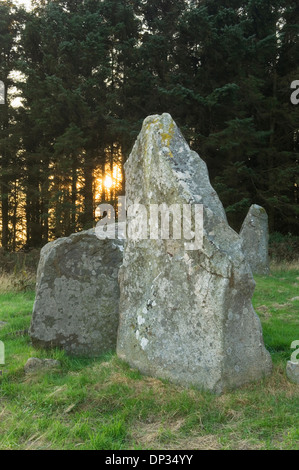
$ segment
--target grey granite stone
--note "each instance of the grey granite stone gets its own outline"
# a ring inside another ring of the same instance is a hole
[[[47,348],[60,347],[72,355],[96,356],[116,348],[116,343],[119,314],[119,299],[118,272],[123,256],[123,242],[116,240],[99,240],[93,230],[83,232],[74,234],[67,238],[62,238],[48,244],[42,249],[37,278],[37,290],[30,330],[30,334],[33,344],[38,347]]]
[[[245,255],[254,274],[265,275],[270,275],[269,260],[269,238],[268,217],[265,209],[257,205],[252,205],[244,221],[240,232],[240,236],[242,240],[242,247]]]
[[[264,346],[261,324],[252,306],[252,297],[255,286],[251,270],[244,256],[239,235],[229,227],[222,204],[210,183],[207,167],[197,154],[191,150],[169,114],[147,118],[125,167],[127,205],[138,203],[149,209],[150,204],[204,204],[204,232],[202,250],[186,251],[185,240],[179,239],[164,240],[128,239],[125,244],[124,260],[119,275],[121,296],[120,301],[120,322],[117,347],[118,356],[145,374],[166,379],[184,386],[191,386],[219,393],[262,378],[271,372],[272,366],[271,358]]]

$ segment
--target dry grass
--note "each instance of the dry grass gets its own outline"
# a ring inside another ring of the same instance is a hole
[[[269,311],[269,307],[263,305],[255,308],[261,318],[265,321],[270,319],[272,317],[272,313]]]
[[[186,437],[180,437],[179,431],[186,421],[183,419],[165,422],[157,421],[150,423],[145,423],[143,422],[137,423],[131,437],[137,445],[150,449],[161,450],[220,450],[221,446],[219,439],[216,435],[197,435]],[[167,430],[167,434],[171,434],[173,436],[171,442],[165,442],[165,430]]]
[[[270,270],[274,272],[287,271],[292,271],[299,270],[299,260],[295,260],[297,261],[271,261],[270,266]]]
[[[160,450],[217,450],[221,450],[222,447],[219,441],[219,437],[215,435],[211,434],[212,435],[207,435],[192,437],[190,438],[178,439],[174,445],[168,446],[164,446],[166,447]]]
[[[203,430],[199,432],[193,432],[191,436],[180,436],[180,430],[184,423],[184,419],[170,422],[163,422],[157,421],[150,423],[137,423],[131,437],[138,446],[158,450],[164,450],[168,451],[173,450],[220,450],[225,449],[229,441],[230,448],[234,450],[259,450],[263,445],[254,443],[247,439],[242,438],[239,433],[235,432],[229,433],[227,439],[222,440],[220,436],[215,434],[205,434]],[[165,442],[165,428],[172,436],[171,442]]]
[[[44,450],[51,449],[52,445],[51,443],[47,442],[46,437],[47,437],[47,433],[41,434],[36,433],[28,440],[24,447],[25,449],[30,451],[37,450]]]
[[[19,292],[30,290],[35,290],[36,277],[35,273],[28,271],[23,271],[15,273],[10,273],[0,272],[0,294],[4,294],[8,293]]]
[[[10,292],[14,290],[14,285],[13,287],[15,277],[13,274],[1,273],[0,276],[0,293],[5,293]]]

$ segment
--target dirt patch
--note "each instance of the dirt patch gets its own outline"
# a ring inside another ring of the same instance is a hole
[[[274,303],[273,305],[272,303],[272,307],[276,310],[279,310],[287,308],[291,306],[291,304],[289,303],[277,304],[279,303]]]
[[[51,447],[51,443],[47,442],[46,437],[47,433],[43,434],[38,434],[33,435],[27,442],[25,446],[25,450],[43,450],[50,449]]]
[[[298,395],[298,386],[288,381],[285,370],[285,364],[279,364],[278,366],[274,366],[273,371],[271,375],[267,380],[265,388],[265,393],[270,395],[277,396],[283,392],[286,397],[290,398]]]
[[[219,441],[219,438],[215,435],[204,435],[206,436],[201,436],[189,438],[182,439],[177,441],[174,445],[167,447],[162,448],[168,450],[183,450],[181,449],[188,450],[221,450],[222,446]]]
[[[272,316],[271,312],[270,312],[268,307],[264,305],[261,306],[257,307],[256,306],[256,310],[263,319],[266,320],[272,317]]]
[[[242,439],[238,433],[231,433],[229,436],[229,448],[232,450],[260,450],[264,447],[262,443],[254,443],[251,441],[247,439]]]

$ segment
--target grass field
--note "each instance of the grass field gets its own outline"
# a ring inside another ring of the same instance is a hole
[[[0,277],[0,323],[0,338],[6,345],[6,362],[0,382],[0,449],[22,449],[116,450],[145,449],[160,450],[235,449],[299,449],[299,386],[289,383],[285,374],[286,363],[293,351],[289,348],[292,342],[299,339],[299,267],[294,266],[287,269],[276,267],[269,278],[258,277],[254,301],[254,306],[262,321],[266,346],[271,353],[274,365],[272,376],[261,382],[252,384],[221,396],[217,396],[191,389],[187,390],[156,379],[144,377],[124,364],[113,354],[94,360],[68,358],[62,351],[36,351],[31,345],[26,331],[29,327],[34,296],[34,291],[20,291],[24,286]],[[29,357],[59,359],[62,363],[62,369],[25,375],[24,365]]]

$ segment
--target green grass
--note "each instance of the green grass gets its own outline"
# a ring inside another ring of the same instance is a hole
[[[258,277],[253,303],[262,321],[265,343],[271,353],[274,365],[271,377],[218,397],[192,389],[188,390],[156,379],[144,377],[117,358],[115,354],[109,354],[97,359],[69,358],[61,350],[37,351],[31,345],[26,331],[29,326],[34,296],[33,292],[0,293],[0,321],[7,322],[0,330],[0,338],[6,345],[6,363],[3,376],[0,380],[0,449],[69,449],[84,450],[161,449],[165,450],[228,449],[299,449],[299,386],[289,383],[285,374],[285,365],[292,352],[290,345],[295,340],[299,340],[299,301],[295,299],[299,294],[299,269],[283,270],[275,269],[269,278]],[[29,357],[51,358],[61,360],[62,369],[25,375],[24,366]]]

